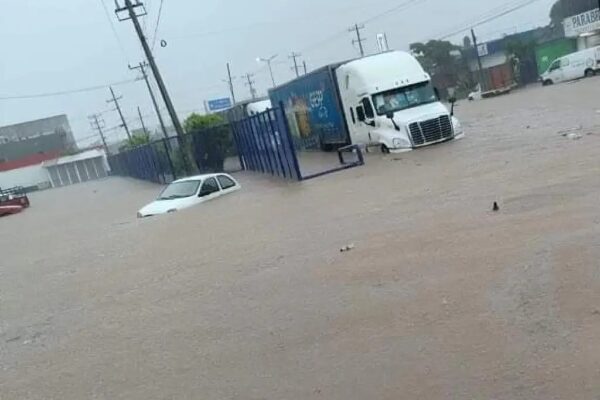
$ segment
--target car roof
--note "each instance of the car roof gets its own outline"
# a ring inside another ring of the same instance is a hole
[[[224,173],[212,173],[210,174],[206,174],[193,176],[180,179],[173,182],[171,183],[177,183],[191,181],[201,181],[209,178],[214,177],[221,175],[223,175],[230,176]]]

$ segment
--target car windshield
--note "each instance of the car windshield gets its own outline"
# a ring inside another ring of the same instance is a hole
[[[395,89],[377,94],[373,96],[374,102],[378,115],[385,115],[389,113],[394,112],[413,107],[434,102],[438,100],[433,88],[429,82],[425,82],[414,85]]]
[[[192,181],[176,182],[171,184],[165,188],[158,198],[158,200],[168,200],[182,198],[190,197],[196,195],[198,189],[201,182],[197,180]]]

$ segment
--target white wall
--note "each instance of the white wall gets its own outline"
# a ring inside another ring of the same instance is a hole
[[[10,188],[16,186],[22,186],[26,187],[31,186],[38,186],[41,188],[46,188],[50,186],[50,179],[46,169],[40,165],[30,166],[13,170],[0,172],[0,188]]]
[[[485,56],[481,58],[482,64],[482,69],[486,69],[504,64],[509,60],[504,52],[497,52],[492,54]],[[478,63],[476,59],[469,62],[469,67],[471,71],[478,71]]]
[[[600,46],[600,35],[596,34],[597,35],[578,37],[577,40],[577,47],[578,51],[584,50],[588,48],[599,46]]]

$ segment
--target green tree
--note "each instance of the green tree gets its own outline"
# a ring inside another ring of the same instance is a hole
[[[221,115],[215,114],[202,115],[195,113],[193,113],[187,117],[184,122],[184,127],[185,131],[189,133],[195,131],[197,131],[216,126],[224,124],[226,121]]]
[[[466,59],[463,55],[459,46],[455,45],[448,41],[431,40],[426,43],[417,42],[410,45],[410,49],[426,71],[433,77],[437,77],[448,84],[457,88],[459,92],[468,92],[471,88],[473,84],[470,72],[467,65]]]
[[[137,134],[126,140],[122,146],[120,147],[120,151],[123,151],[135,148],[141,146],[149,144],[151,141],[150,137],[148,133],[143,133],[145,134]]]
[[[191,140],[190,145],[193,146],[193,152],[195,163],[199,171],[205,171],[222,172],[224,168],[224,161],[227,156],[232,154],[233,150],[233,141],[231,128],[223,117],[217,114],[201,115],[193,113],[185,120],[184,125],[187,135]]]

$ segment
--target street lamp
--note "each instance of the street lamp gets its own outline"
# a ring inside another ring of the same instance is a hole
[[[259,57],[256,59],[258,63],[259,62],[263,62],[267,63],[272,81],[273,87],[277,86],[276,85],[273,73],[272,66],[272,61],[279,55],[275,54],[277,55],[274,55],[269,58],[265,58]]]

